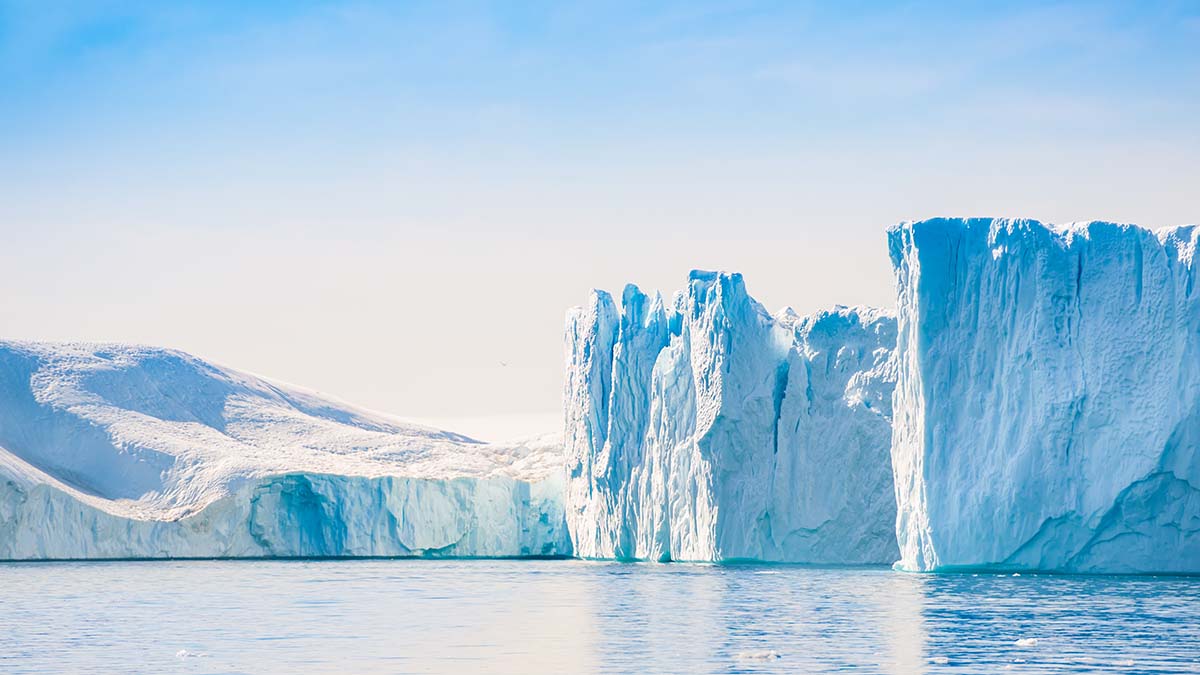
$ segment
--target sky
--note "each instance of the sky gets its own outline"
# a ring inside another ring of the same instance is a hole
[[[627,281],[670,296],[693,268],[741,271],[751,293],[767,306],[808,312],[839,304],[893,305],[893,282],[883,234],[890,223],[933,216],[1020,216],[1051,222],[1100,219],[1157,227],[1200,220],[1200,2],[1089,3],[521,2],[0,2],[0,338],[134,342],[178,348],[235,368],[302,385],[368,407],[495,441],[560,428],[564,313],[596,287],[618,292]]]

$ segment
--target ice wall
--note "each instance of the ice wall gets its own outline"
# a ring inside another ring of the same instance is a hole
[[[0,560],[226,557],[352,557],[375,556],[487,557],[559,556],[571,553],[562,515],[559,479],[533,483],[507,478],[481,479],[465,477],[445,480],[308,474],[286,474],[254,480],[191,515],[176,519],[142,519],[109,510],[51,481],[30,483],[0,474]]]
[[[889,230],[890,250],[898,281],[898,369],[892,449],[898,499],[898,532],[902,568],[916,570],[986,567],[1094,572],[1200,572],[1200,303],[1194,257],[1198,230],[1190,227],[1151,232],[1137,227],[1096,222],[1058,228],[1033,221],[940,219],[900,225]]]
[[[684,290],[669,304],[627,285],[618,311],[609,294],[594,291],[587,304],[568,313],[565,451],[567,467],[566,513],[576,553],[582,557],[663,560],[762,560],[825,563],[891,563],[897,555],[894,531],[895,507],[889,458],[892,377],[889,357],[895,338],[895,320],[875,310],[840,308],[800,319],[788,310],[773,317],[747,294],[741,275],[693,271]]]
[[[571,554],[562,505],[561,451],[558,438],[542,438],[499,446],[366,411],[315,393],[224,368],[173,350],[123,345],[0,342],[0,559],[188,557],[425,556],[540,556]]]

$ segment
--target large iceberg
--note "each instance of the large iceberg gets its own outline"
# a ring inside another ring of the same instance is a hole
[[[561,501],[561,449],[557,437],[509,445],[493,445],[366,411],[296,388],[220,367],[176,351],[131,346],[0,342],[0,559],[185,557],[432,556],[546,556],[571,554]]]
[[[1058,228],[1027,220],[938,220],[902,224],[889,231],[890,250],[898,281],[898,363],[893,450],[899,514],[900,567],[913,570],[989,567],[1089,572],[1200,572],[1200,292],[1195,255],[1199,230],[1191,226],[1153,232],[1133,226],[1094,222]]]
[[[877,310],[839,308],[802,318],[787,310],[773,316],[747,294],[741,275],[692,271],[686,288],[669,304],[627,285],[618,310],[608,293],[594,291],[587,304],[568,313],[566,403],[567,519],[577,555],[589,558],[709,561],[743,559],[821,563],[890,563],[896,559],[895,504],[889,458],[894,318]]]

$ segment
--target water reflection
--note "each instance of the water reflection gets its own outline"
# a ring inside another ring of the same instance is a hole
[[[821,672],[869,669],[865,672],[919,673],[923,665],[922,592],[924,578],[878,570],[834,570],[776,566],[628,565],[618,572],[607,570],[597,579],[603,591],[594,595],[590,605],[599,633],[593,640],[600,651],[596,657],[602,672],[624,673],[641,672]]]
[[[807,673],[824,672],[893,673],[1200,672],[1200,579],[967,575],[923,576],[873,569],[816,569],[782,566],[642,565],[552,561],[330,561],[326,562],[227,562],[0,565],[0,672],[148,673]]]

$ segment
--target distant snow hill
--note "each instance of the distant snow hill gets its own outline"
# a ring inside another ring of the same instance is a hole
[[[138,558],[143,557],[458,556],[568,555],[571,551],[561,503],[561,443],[555,435],[508,445],[486,444],[461,435],[408,423],[293,387],[212,364],[182,352],[148,347],[108,344],[56,344],[0,341],[0,559]]]

